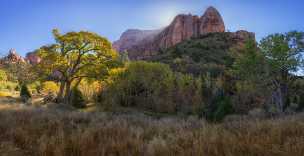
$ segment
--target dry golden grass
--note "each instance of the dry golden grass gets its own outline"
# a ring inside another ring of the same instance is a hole
[[[192,118],[185,119],[177,118],[167,118],[157,119],[140,114],[124,114],[116,115],[99,112],[71,112],[53,109],[23,108],[25,109],[0,110],[0,156],[106,156],[111,155],[116,156],[185,156],[274,156],[304,156],[304,114],[279,119],[259,121],[238,121],[214,125],[208,124],[203,120]]]
[[[13,95],[9,92],[1,91],[0,91],[0,97],[8,97]]]
[[[22,108],[24,106],[19,99],[20,98],[14,97],[6,96],[8,97],[0,97],[0,111],[7,110],[14,110]]]

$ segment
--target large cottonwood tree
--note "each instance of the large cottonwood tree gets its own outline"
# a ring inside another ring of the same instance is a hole
[[[70,103],[71,90],[73,86],[77,86],[82,79],[85,78],[91,79],[94,78],[101,78],[106,75],[108,70],[116,65],[117,65],[118,55],[112,48],[111,43],[107,39],[102,37],[97,34],[89,32],[84,31],[76,32],[69,32],[65,34],[61,35],[56,28],[53,33],[56,43],[49,45],[43,46],[37,51],[42,60],[37,66],[39,70],[46,75],[50,76],[54,79],[60,82],[60,90],[58,94],[57,100],[61,102]]]
[[[277,109],[281,112],[288,106],[288,102],[290,95],[289,89],[295,79],[296,81],[298,71],[303,67],[303,57],[302,53],[304,52],[304,32],[299,32],[294,31],[289,33],[281,34],[276,34],[270,35],[262,39],[258,47],[256,45],[254,41],[249,41],[246,45],[244,51],[241,56],[236,59],[234,66],[235,74],[244,81],[246,81],[253,85],[255,89],[261,88],[265,91],[264,95],[270,93],[269,98],[267,103],[271,103],[275,105]]]
[[[303,55],[304,49],[304,32],[299,32],[293,31],[288,33],[282,34],[276,34],[270,35],[262,40],[259,46],[266,59],[268,67],[268,73],[267,77],[273,81],[271,81],[275,91],[273,96],[273,100],[279,107],[280,111],[284,111],[288,104],[289,92],[289,87],[294,81],[296,77],[297,73],[303,66]]]

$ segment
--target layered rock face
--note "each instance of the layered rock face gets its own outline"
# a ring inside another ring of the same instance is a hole
[[[36,55],[37,54],[33,52],[27,53],[25,58],[24,58],[17,53],[15,49],[11,49],[8,54],[8,55],[2,58],[0,58],[0,64],[4,65],[4,64],[21,63],[29,63],[33,65],[37,64],[41,62],[41,58],[40,57]]]
[[[170,25],[154,39],[159,42],[159,47],[162,48],[168,48],[173,46],[185,40],[189,39],[193,37],[197,37],[204,34],[218,32],[225,32],[225,26],[222,18],[218,11],[213,7],[209,7],[206,11],[203,16],[200,17],[191,15],[192,14],[184,15],[178,15]]]
[[[200,21],[201,21],[200,28],[200,34],[215,32],[225,32],[225,27],[224,22],[219,12],[213,7],[209,7],[205,13],[201,18]]]
[[[171,25],[166,28],[162,33],[157,36],[156,41],[160,41],[159,42],[160,47],[165,48],[170,47],[184,40],[189,39],[192,37],[198,36],[199,34],[199,23],[200,25],[199,17],[190,15],[178,15],[171,24]]]
[[[29,62],[29,63],[34,65],[40,63],[41,62],[41,58],[34,53],[35,52],[29,52],[31,53],[27,53],[26,57],[26,61]]]
[[[161,32],[161,28],[160,30],[144,30],[134,29],[130,29],[126,31],[121,35],[121,36],[119,40],[113,43],[113,48],[114,48],[118,51],[122,52],[129,49],[133,46],[137,44],[141,41],[145,39],[148,40],[148,39],[152,40],[154,36]]]
[[[169,48],[181,42],[192,38],[196,38],[202,35],[210,33],[221,33],[225,32],[225,25],[223,20],[219,12],[213,7],[209,7],[201,17],[189,14],[184,16],[184,14],[176,16],[172,23],[167,27],[161,31],[151,31],[129,30],[122,34],[121,39],[113,43],[114,48],[120,52],[127,51],[129,55],[130,59],[137,60],[148,59],[153,56],[159,54],[160,50]],[[235,38],[251,37],[253,35],[251,33],[243,31],[235,33]],[[240,42],[244,39],[238,39]],[[144,32],[154,32],[152,33],[146,33]]]
[[[22,56],[18,55],[15,49],[11,49],[8,54],[8,55],[4,57],[1,59],[0,60],[1,64],[16,63],[25,62],[24,58]]]
[[[247,40],[251,39],[255,40],[255,35],[254,33],[243,30],[239,30],[239,31],[232,33],[230,33],[231,36],[234,41],[235,41],[236,45],[233,47],[237,50],[243,48]]]

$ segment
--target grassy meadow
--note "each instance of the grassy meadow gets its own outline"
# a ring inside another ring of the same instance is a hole
[[[12,106],[0,106],[0,150],[1,156],[100,156],[116,155],[119,156],[166,156],[170,155],[221,156],[268,156],[272,155],[281,156],[300,156],[304,155],[304,114],[273,119],[267,119],[263,120],[240,118],[237,120],[216,124],[207,123],[205,120],[192,117],[185,118],[173,116],[158,118],[140,113],[110,113],[71,111],[53,108],[55,109]]]

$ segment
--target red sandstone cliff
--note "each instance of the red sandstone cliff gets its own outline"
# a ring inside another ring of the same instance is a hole
[[[184,16],[184,14],[176,16],[171,24],[161,31],[153,31],[129,30],[122,34],[121,39],[113,43],[114,48],[120,52],[128,51],[129,57],[136,60],[147,59],[152,56],[157,55],[161,49],[165,49],[173,46],[183,41],[203,35],[209,33],[220,33],[225,32],[225,25],[223,20],[219,12],[213,7],[209,7],[201,17],[189,14]],[[240,42],[238,45],[242,45],[245,40],[249,38],[246,37],[254,37],[255,34],[244,31],[239,31],[230,35],[236,40]],[[150,34],[146,32],[151,32]]]

